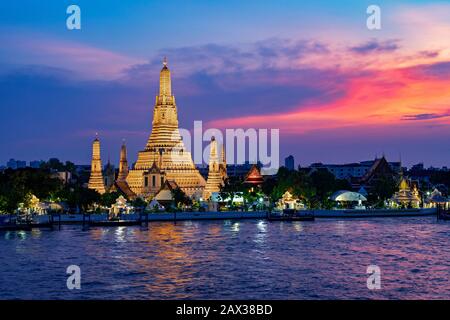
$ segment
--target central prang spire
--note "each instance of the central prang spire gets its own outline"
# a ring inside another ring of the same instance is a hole
[[[197,169],[192,159],[191,153],[185,147],[179,131],[177,108],[174,95],[171,90],[171,82],[170,71],[167,65],[167,59],[163,59],[163,68],[160,72],[160,84],[159,93],[156,97],[153,112],[152,130],[146,145],[145,149],[138,154],[138,158],[132,170],[130,170],[126,180],[131,190],[139,196],[150,197],[154,196],[159,186],[163,184],[156,183],[160,179],[169,181],[175,184],[189,196],[201,197],[206,182]],[[160,176],[162,177],[156,177],[156,170]]]
[[[171,87],[171,80],[170,71],[167,66],[167,59],[165,56],[163,62],[163,67],[160,73],[160,87],[159,96],[172,96]]]

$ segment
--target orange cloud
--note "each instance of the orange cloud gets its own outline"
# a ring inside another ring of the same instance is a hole
[[[429,66],[419,66],[410,68],[385,70],[366,73],[362,75],[352,77],[348,83],[344,96],[330,103],[321,103],[297,106],[293,111],[268,114],[224,119],[211,122],[209,126],[223,128],[247,127],[266,128],[279,128],[285,133],[295,134],[326,129],[349,127],[374,126],[378,127],[404,125],[406,119],[414,119],[443,124],[450,124],[448,113],[450,109],[450,79],[448,75],[443,77],[429,76],[420,70]]]

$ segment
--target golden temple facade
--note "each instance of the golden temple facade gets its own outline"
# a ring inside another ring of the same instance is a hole
[[[146,145],[145,149],[139,152],[137,161],[126,177],[126,181],[129,187],[137,196],[141,196],[146,198],[154,196],[160,189],[166,180],[173,182],[190,197],[201,198],[206,182],[197,169],[192,159],[191,153],[186,150],[179,131],[177,108],[174,95],[172,95],[170,70],[168,69],[166,60],[164,60],[163,67],[160,73],[160,80],[159,93],[156,97],[153,116],[152,131]]]

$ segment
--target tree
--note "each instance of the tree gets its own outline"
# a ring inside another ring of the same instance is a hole
[[[272,178],[269,178],[265,180],[262,185],[262,191],[267,195],[271,195],[277,185],[277,183],[276,179]]]
[[[106,207],[110,207],[115,203],[117,199],[121,194],[118,192],[109,192],[101,195],[100,199],[100,203],[101,205]]]
[[[270,195],[271,200],[274,202],[280,199],[285,192],[288,191],[294,196],[298,198],[306,205],[312,208],[328,208],[332,207],[332,203],[329,198],[333,192],[340,190],[350,190],[351,186],[347,180],[336,179],[334,175],[327,170],[316,170],[310,173],[308,171],[300,169],[298,170],[289,170],[283,167],[281,167],[278,171],[275,179],[267,179],[262,188],[265,193]]]
[[[243,188],[242,182],[235,178],[231,178],[229,177],[225,182],[223,187],[221,188],[220,192],[220,196],[223,200],[228,199],[228,205],[232,207],[233,203],[234,195],[239,192],[243,192],[244,190],[244,186]]]
[[[283,167],[281,167],[277,174],[276,181],[276,185],[274,186],[270,195],[272,201],[274,202],[281,198],[284,193],[288,190],[293,196],[297,197],[306,203],[309,203],[310,199],[315,195],[315,191],[311,184],[311,180],[305,171],[289,170]]]
[[[176,188],[171,191],[174,201],[176,207],[179,207],[183,205],[191,205],[192,203],[191,199],[179,188]]]
[[[101,199],[101,195],[95,190],[85,188],[81,187],[76,187],[72,189],[68,188],[64,190],[63,195],[69,206],[73,208],[80,207],[83,211],[87,211],[94,203],[99,203]]]
[[[0,213],[8,213],[9,209],[8,211],[8,200],[4,195],[0,195]]]
[[[136,198],[136,199],[131,202],[133,203],[131,203],[133,207],[142,209],[146,207],[147,203],[146,201],[139,197]]]
[[[391,198],[397,189],[397,183],[393,177],[384,177],[377,179],[374,183],[373,188],[370,193],[368,198],[369,202],[377,206],[383,206],[385,200]]]
[[[65,170],[71,172],[73,175],[76,171],[76,167],[75,164],[69,161],[66,161],[65,164]]]
[[[333,202],[328,198],[335,192],[341,190],[351,190],[351,185],[347,180],[337,179],[335,177],[332,173],[325,169],[323,170],[319,170],[315,171],[310,175],[311,181],[311,186],[316,190],[316,194],[312,200],[312,207],[326,208],[327,209],[332,208]]]
[[[0,195],[2,198],[2,211],[10,213],[14,212],[20,203],[25,203],[27,199],[27,195],[32,194],[36,195],[39,199],[44,200],[50,199],[64,188],[63,184],[59,179],[51,177],[50,172],[42,169],[25,168],[14,170],[10,169],[6,170],[0,174]]]

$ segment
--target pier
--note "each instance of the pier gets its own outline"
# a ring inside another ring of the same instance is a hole
[[[117,219],[109,219],[109,215],[105,213],[101,214],[93,214],[89,213],[77,214],[43,215],[33,217],[33,223],[21,224],[20,227],[39,228],[55,228],[53,227],[69,224],[81,224],[83,228],[96,227],[139,226],[148,226],[149,222],[168,221],[172,222],[193,220],[232,220],[255,219],[269,219],[275,215],[265,211],[253,211],[249,212],[241,211],[228,211],[226,212],[176,212],[147,213],[143,212],[128,214],[123,214]],[[389,209],[367,210],[301,210],[299,213],[300,216],[314,217],[314,219],[305,219],[305,221],[311,221],[319,219],[356,219],[379,218],[421,217],[424,216],[437,216],[437,208],[427,208],[425,209],[409,209],[397,210]]]

